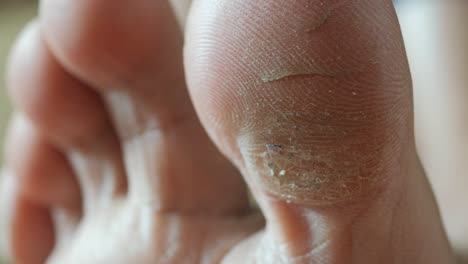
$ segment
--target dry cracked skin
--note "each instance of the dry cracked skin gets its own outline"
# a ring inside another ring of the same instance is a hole
[[[248,173],[253,176],[254,180],[259,180],[267,187],[269,192],[294,202],[304,204],[323,205],[337,203],[369,194],[362,190],[377,190],[379,185],[384,183],[389,172],[392,168],[396,167],[397,157],[386,155],[390,151],[401,151],[401,146],[394,144],[399,136],[397,131],[375,131],[375,134],[369,133],[365,136],[361,136],[369,128],[363,127],[346,127],[337,125],[323,124],[324,120],[333,120],[333,112],[322,116],[312,115],[306,112],[297,113],[272,114],[273,120],[266,119],[255,127],[251,127],[239,137],[238,144]],[[367,116],[361,116],[357,114],[354,121],[365,120]]]

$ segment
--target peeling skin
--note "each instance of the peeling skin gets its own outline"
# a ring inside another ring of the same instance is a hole
[[[278,144],[267,144],[265,145],[268,151],[271,152],[280,152],[282,148],[282,145]]]
[[[330,78],[335,78],[341,76],[345,76],[350,74],[354,71],[344,69],[335,71],[320,71],[308,69],[280,69],[265,74],[260,77],[263,82],[265,83],[277,81],[290,77],[305,76],[318,76]]]
[[[386,135],[387,130],[383,130],[373,135],[368,134],[357,137],[353,127],[348,128],[337,134],[331,134],[327,131],[321,131],[321,125],[315,122],[322,122],[310,113],[302,114],[296,113],[287,119],[283,119],[275,112],[269,112],[261,122],[267,124],[245,130],[237,141],[244,163],[247,175],[258,184],[265,187],[268,192],[287,201],[316,206],[329,205],[352,200],[363,195],[368,195],[369,190],[376,190],[385,180],[390,168],[398,168],[392,155],[384,155],[389,147],[393,152],[400,147],[393,145],[394,139]],[[291,130],[291,124],[297,127]],[[274,134],[268,133],[270,129]]]
[[[339,200],[346,200],[355,193],[356,185],[367,185],[375,177],[360,175],[364,178],[358,179],[360,172],[355,165],[361,157],[356,157],[356,160],[350,160],[351,156],[344,157],[346,162],[342,161],[338,157],[349,151],[345,148],[327,152],[319,149],[316,150],[302,146],[298,150],[293,144],[284,148],[282,152],[271,152],[265,148],[263,152],[259,153],[260,149],[255,150],[249,153],[244,153],[244,157],[248,163],[250,174],[257,174],[256,179],[261,179],[265,177],[269,190],[287,200],[300,200],[305,203],[313,203],[326,204],[329,202],[335,202]],[[372,158],[368,156],[363,158],[369,161]]]

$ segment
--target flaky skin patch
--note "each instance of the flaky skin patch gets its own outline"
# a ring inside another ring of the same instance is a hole
[[[257,126],[246,129],[238,141],[239,148],[244,161],[247,174],[261,186],[265,187],[267,192],[291,202],[309,205],[326,205],[349,201],[368,195],[379,188],[398,167],[398,153],[402,151],[398,143],[400,136],[397,131],[385,130],[368,130],[364,127],[357,128],[319,124],[322,121],[314,120],[316,116],[304,113],[294,115],[290,114],[286,120],[284,115],[267,118]]]

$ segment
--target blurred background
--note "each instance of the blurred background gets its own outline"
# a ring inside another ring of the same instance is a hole
[[[3,149],[3,140],[6,126],[11,110],[10,102],[6,99],[5,82],[4,78],[5,76],[5,69],[8,53],[17,35],[27,22],[31,20],[37,14],[37,1],[31,0],[0,0],[0,149]],[[0,151],[0,167],[3,159],[3,151]],[[7,264],[1,258],[0,256],[0,264]]]
[[[10,104],[5,95],[5,68],[9,50],[17,35],[27,22],[31,20],[37,14],[37,1],[29,0],[0,0],[0,138],[4,138],[5,128],[11,109]],[[3,152],[0,152],[0,165],[3,158]],[[2,146],[3,140],[0,140],[0,146]]]
[[[416,129],[418,141],[418,147],[421,157],[435,190],[450,237],[459,252],[468,252],[468,231],[466,223],[468,194],[466,190],[468,183],[467,171],[468,143],[468,105],[464,102],[468,95],[468,29],[468,0],[399,0],[399,14],[410,62],[414,84],[416,119]],[[37,0],[0,0],[0,149],[2,148],[6,125],[12,108],[6,97],[4,76],[8,53],[17,35],[28,21],[37,14]],[[4,152],[0,151],[0,168]],[[0,259],[0,264],[6,263]]]

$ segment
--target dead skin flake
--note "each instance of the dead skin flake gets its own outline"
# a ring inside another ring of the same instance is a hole
[[[335,77],[335,74],[327,73],[323,73],[313,72],[306,70],[298,70],[280,69],[282,70],[277,70],[267,74],[261,76],[261,79],[264,83],[277,81],[288,77],[301,76],[308,76],[306,75],[312,76],[310,75],[329,77]]]
[[[267,151],[271,153],[271,152],[276,153],[281,152],[282,148],[282,145],[278,144],[266,144],[265,146],[267,150]]]

